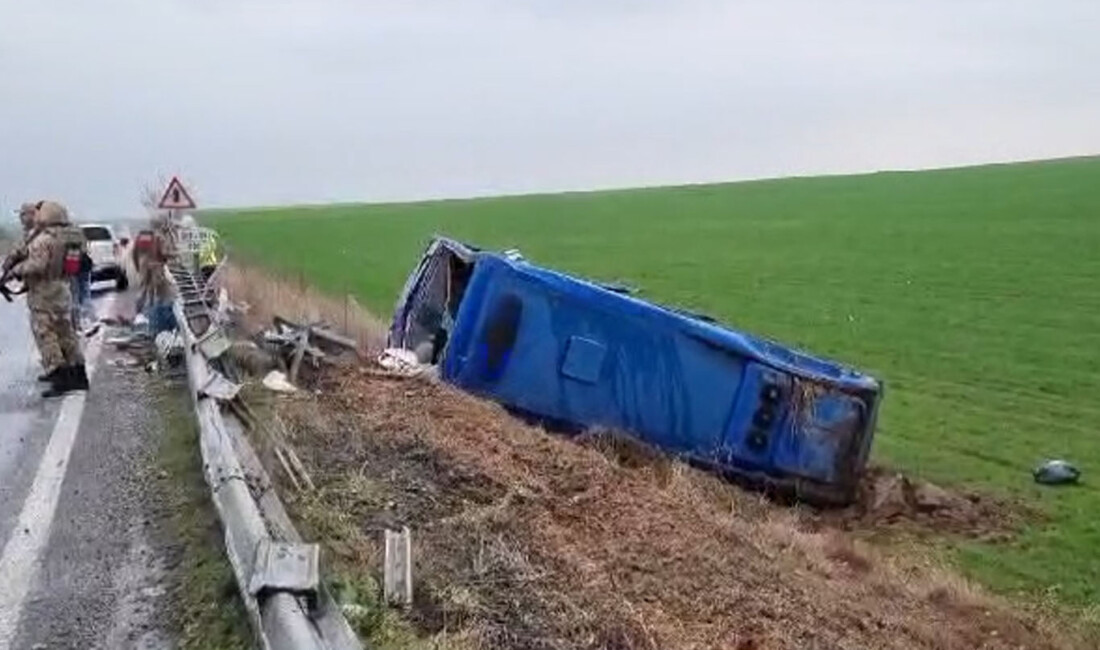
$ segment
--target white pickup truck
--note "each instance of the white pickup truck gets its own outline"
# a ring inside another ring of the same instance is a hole
[[[111,226],[100,224],[80,224],[86,240],[89,254],[93,261],[92,282],[98,282],[108,280],[114,280],[117,290],[124,291],[128,285],[127,278],[119,258],[122,248]]]

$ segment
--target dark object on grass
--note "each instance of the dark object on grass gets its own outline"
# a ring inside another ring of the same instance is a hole
[[[1063,460],[1050,460],[1045,462],[1033,470],[1033,475],[1036,482],[1041,484],[1050,485],[1054,485],[1073,484],[1078,482],[1080,475],[1080,471],[1074,466]]]

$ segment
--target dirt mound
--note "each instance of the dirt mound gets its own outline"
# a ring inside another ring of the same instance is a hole
[[[845,530],[880,531],[901,530],[918,533],[932,532],[966,536],[988,541],[1005,541],[1026,521],[1037,519],[1040,515],[1021,504],[971,491],[951,490],[883,468],[871,468],[863,480],[857,502],[848,508],[817,513],[821,521]]]
[[[422,639],[493,648],[1077,648],[1037,615],[1011,611],[946,571],[884,558],[843,532],[819,526],[804,510],[781,507],[660,455],[636,454],[595,439],[585,446],[519,423],[497,407],[438,384],[380,378],[352,369],[333,376],[316,402],[302,397],[282,411],[320,491],[308,499],[291,499],[291,506],[343,569],[373,580],[378,567],[379,529],[405,523],[413,529],[417,598],[409,615]],[[953,510],[930,505],[941,494],[917,493],[911,482],[900,488],[904,507],[932,513]],[[870,510],[882,517],[894,496],[882,496]]]

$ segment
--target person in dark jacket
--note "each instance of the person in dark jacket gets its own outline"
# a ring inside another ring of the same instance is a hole
[[[91,275],[94,263],[88,251],[87,243],[82,232],[77,228],[73,228],[74,232],[80,232],[79,245],[80,264],[78,274],[70,276],[70,289],[72,297],[72,316],[74,328],[77,332],[83,332],[90,326],[91,314]]]

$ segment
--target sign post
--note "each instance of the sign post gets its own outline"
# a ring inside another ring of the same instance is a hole
[[[170,218],[174,218],[177,211],[184,210],[194,210],[196,205],[187,190],[182,183],[177,177],[173,176],[162,196],[158,204],[158,209],[167,210],[170,214]]]
[[[186,243],[178,241],[183,234],[179,230],[180,223],[179,219],[181,211],[196,209],[196,205],[189,193],[178,177],[173,176],[157,205],[158,209],[166,211],[169,235],[175,240],[177,246],[182,244],[187,248],[191,243],[189,239]],[[187,252],[198,255],[188,248]],[[198,266],[197,258],[194,264]],[[189,238],[193,233],[188,233]]]

